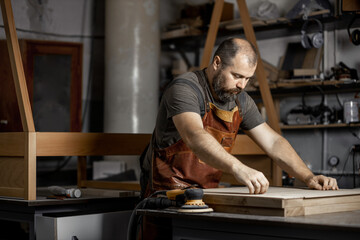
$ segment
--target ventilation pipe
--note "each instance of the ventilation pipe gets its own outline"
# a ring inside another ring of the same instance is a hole
[[[155,125],[158,103],[159,79],[159,59],[160,49],[159,26],[159,0],[107,0],[105,4],[105,77],[104,110],[104,132],[111,133],[151,133]],[[121,159],[126,162],[127,169],[134,169],[138,178],[140,172],[138,164],[137,157],[113,157],[110,159]]]
[[[159,26],[159,4],[158,0],[107,0],[105,12],[105,68],[104,131],[115,133],[151,133],[154,127],[157,112],[158,100],[159,78],[159,55],[160,49]]]

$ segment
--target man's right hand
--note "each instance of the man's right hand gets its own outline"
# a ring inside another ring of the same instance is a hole
[[[269,185],[269,182],[262,172],[260,172],[245,165],[241,164],[240,167],[238,164],[233,170],[233,174],[236,179],[247,186],[250,194],[261,194],[265,193],[268,189]]]

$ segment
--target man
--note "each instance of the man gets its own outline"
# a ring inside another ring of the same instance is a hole
[[[176,78],[165,91],[160,104],[156,125],[149,148],[142,164],[142,196],[145,197],[155,191],[182,188],[195,184],[203,188],[218,187],[222,171],[231,173],[239,182],[245,184],[251,194],[261,194],[266,192],[270,184],[262,173],[243,164],[236,158],[230,154],[239,127],[259,145],[280,167],[293,176],[302,181],[310,188],[321,190],[338,190],[336,179],[320,175],[316,176],[310,171],[288,142],[268,126],[262,118],[254,102],[243,89],[253,76],[257,65],[257,56],[255,48],[247,41],[243,39],[233,38],[224,41],[218,48],[210,65],[205,70],[186,73]]]

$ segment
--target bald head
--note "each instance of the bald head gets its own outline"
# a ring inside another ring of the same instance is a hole
[[[238,38],[229,38],[221,43],[215,53],[214,56],[219,56],[221,60],[222,66],[224,69],[228,66],[232,66],[234,57],[238,54],[240,54],[244,57],[245,57],[250,66],[255,66],[257,62],[257,55],[255,47],[249,42],[247,40]]]

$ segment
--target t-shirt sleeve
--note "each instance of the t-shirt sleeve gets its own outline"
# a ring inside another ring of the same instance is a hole
[[[265,122],[260,113],[253,99],[245,92],[243,92],[244,96],[240,96],[240,103],[242,107],[243,115],[243,120],[240,126],[242,130],[250,130],[255,127]]]
[[[200,109],[198,97],[195,91],[192,87],[185,83],[175,83],[169,88],[165,91],[164,96],[164,102],[166,109],[167,118],[170,118],[178,114],[186,112],[194,112],[200,114]]]

